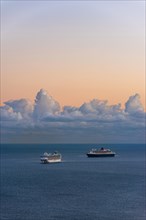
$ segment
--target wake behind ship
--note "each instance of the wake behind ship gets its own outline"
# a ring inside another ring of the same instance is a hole
[[[93,149],[88,153],[87,154],[88,157],[113,157],[117,154],[116,153],[111,151],[110,149],[106,149],[102,147],[99,149]]]
[[[53,153],[48,153],[46,152],[42,155],[40,160],[42,161],[40,162],[45,164],[48,163],[54,163],[61,162],[62,158],[62,155],[56,151]]]

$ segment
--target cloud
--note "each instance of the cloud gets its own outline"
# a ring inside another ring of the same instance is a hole
[[[128,100],[125,104],[125,112],[128,112],[129,114],[142,113],[144,112],[144,109],[140,100],[140,95],[138,94],[133,95],[135,96],[130,96]]]
[[[8,108],[10,112],[10,108],[11,110],[13,113],[13,114],[17,114],[21,115],[21,118],[28,118],[32,116],[32,114],[34,107],[33,105],[29,100],[25,99],[19,99],[21,100],[8,101],[4,103],[6,107],[7,110]]]
[[[51,114],[53,114],[53,115],[59,112],[60,110],[60,106],[58,102],[54,100],[51,96],[49,96],[45,90],[41,89],[37,94],[36,97],[35,102],[33,115],[35,119],[41,119]]]
[[[145,113],[138,94],[129,97],[128,101],[125,104],[125,109],[121,109],[121,104],[113,105],[109,105],[107,100],[102,100],[94,99],[88,102],[84,103],[79,107],[69,106],[65,106],[61,108],[59,103],[50,96],[45,90],[41,89],[37,94],[34,103],[31,103],[28,99],[13,100],[5,102],[1,109],[1,123],[2,133],[5,134],[5,139],[11,142],[11,136],[13,136],[13,140],[19,136],[22,141],[32,141],[59,142],[113,142],[117,141],[122,142],[138,142],[145,141]]]
[[[121,104],[114,105],[110,106],[109,107],[108,102],[107,100],[103,100],[93,99],[93,100],[87,103],[84,103],[79,109],[84,115],[88,115],[89,118],[95,118],[97,120],[102,121],[119,120],[125,117],[123,110],[121,108]]]
[[[3,106],[1,108],[1,121],[17,121],[22,119],[22,116],[20,112],[15,112],[12,107],[11,107],[7,105]]]

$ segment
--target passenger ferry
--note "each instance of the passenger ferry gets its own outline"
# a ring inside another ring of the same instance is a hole
[[[42,161],[40,162],[45,164],[48,163],[54,163],[61,162],[62,158],[62,155],[56,151],[53,153],[48,153],[46,152],[42,155],[40,160]]]

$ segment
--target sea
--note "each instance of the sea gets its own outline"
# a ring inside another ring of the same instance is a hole
[[[142,220],[146,219],[145,209],[146,205],[146,183],[145,144],[101,144],[100,147],[106,147],[116,152],[116,156],[109,158],[87,158],[86,153],[92,149],[98,147],[96,144],[1,144],[1,195],[0,220]],[[63,159],[61,163],[45,164],[40,164],[40,156],[45,152],[53,152],[58,150],[62,155]]]

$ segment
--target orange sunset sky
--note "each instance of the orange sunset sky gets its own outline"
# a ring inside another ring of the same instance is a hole
[[[6,100],[27,98],[33,101],[37,92],[43,87],[51,96],[59,102],[61,106],[67,105],[76,106],[95,98],[108,100],[110,104],[121,103],[123,107],[129,96],[136,93],[140,94],[142,104],[145,106],[145,53],[144,49],[145,39],[145,20],[144,1],[54,1],[1,1],[1,45],[2,49],[1,56],[1,106]]]

